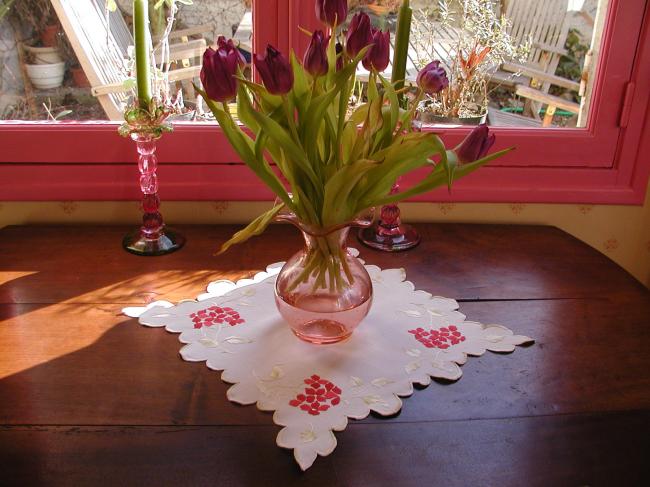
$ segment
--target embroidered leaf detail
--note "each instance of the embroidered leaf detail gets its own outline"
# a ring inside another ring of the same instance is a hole
[[[242,296],[251,297],[255,295],[256,293],[256,291],[255,290],[251,288],[247,288],[242,291]]]
[[[151,316],[153,318],[167,318],[173,316],[171,313],[158,313]]]
[[[500,335],[487,335],[484,337],[486,341],[493,343],[496,343],[502,341],[504,338],[504,336]]]
[[[388,405],[380,396],[376,395],[369,395],[363,397],[364,402],[369,405],[378,404],[385,406],[389,406]]]
[[[409,349],[406,351],[407,355],[408,355],[412,357],[418,357],[421,355],[421,351],[417,349]]]
[[[382,387],[389,384],[395,382],[386,378],[379,378],[372,381],[371,380],[371,384],[377,387]]]
[[[429,314],[435,317],[442,317],[445,315],[436,311],[429,309],[427,310]]]
[[[232,344],[239,344],[252,343],[252,340],[243,337],[239,337],[233,336],[231,337],[226,338],[222,341]]]
[[[418,311],[412,310],[398,310],[402,313],[410,317],[421,317],[422,315],[422,313]]]
[[[456,371],[456,368],[448,363],[437,360],[433,360],[431,363],[432,366],[437,369],[452,373]]]
[[[198,342],[205,346],[210,348],[214,348],[219,347],[219,342],[210,338],[201,338]]]
[[[358,377],[352,376],[350,378],[350,383],[355,387],[359,387],[363,385],[363,381]]]

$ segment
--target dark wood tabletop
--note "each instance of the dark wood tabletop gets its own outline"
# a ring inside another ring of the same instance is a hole
[[[265,235],[216,258],[212,254],[237,226],[181,226],[189,242],[182,251],[165,257],[143,258],[126,253],[119,245],[127,227],[8,227],[0,230],[0,485],[131,485],[292,486],[650,486],[650,293],[622,269],[590,247],[556,228],[533,226],[430,224],[418,226],[424,243],[410,252],[391,254],[361,249],[365,261],[386,268],[404,267],[417,288],[459,300],[462,312],[473,320],[502,324],[537,341],[508,355],[486,354],[463,365],[464,376],[456,383],[435,382],[406,399],[401,413],[391,418],[369,417],[336,434],[339,446],[331,456],[319,458],[308,472],[301,472],[289,451],[274,446],[278,428],[268,413],[230,403],[219,374],[201,364],[181,361],[177,336],[160,329],[148,329],[121,314],[121,308],[161,299],[175,301],[198,296],[211,280],[247,277],[273,262],[284,260],[301,246],[298,232],[286,226],[272,226]]]

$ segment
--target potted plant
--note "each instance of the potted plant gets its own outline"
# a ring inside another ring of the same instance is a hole
[[[27,60],[25,66],[28,77],[35,88],[40,89],[52,89],[61,86],[65,73],[65,63],[61,57],[58,47],[58,39],[56,35],[53,37],[47,33],[53,30],[48,28],[53,24],[53,10],[49,1],[45,0],[21,0],[13,4],[11,10],[11,18],[22,30],[30,32],[31,38],[22,43],[22,47],[26,54]],[[46,32],[45,39],[42,34]]]
[[[296,336],[311,343],[335,343],[348,337],[369,311],[372,298],[372,283],[366,269],[347,249],[346,238],[351,225],[366,226],[372,222],[367,217],[372,208],[396,202],[447,185],[507,151],[486,155],[495,140],[485,125],[478,128],[458,147],[448,150],[434,132],[418,132],[411,123],[417,106],[426,93],[433,94],[440,84],[436,79],[437,73],[424,70],[411,103],[401,102],[403,75],[393,83],[380,75],[389,65],[390,35],[372,27],[369,16],[361,11],[350,21],[345,40],[337,51],[337,36],[318,30],[312,34],[311,43],[301,63],[293,53],[287,58],[270,44],[264,54],[256,54],[253,59],[263,84],[250,81],[241,75],[242,62],[233,41],[221,40],[216,49],[206,50],[201,75],[203,89],[196,87],[220,124],[221,130],[244,162],[278,197],[276,204],[221,247],[223,251],[262,232],[274,219],[292,223],[302,231],[307,246],[287,261],[276,280],[276,305]],[[347,1],[317,0],[316,5],[319,18],[335,34],[348,13]],[[357,67],[361,62],[370,72],[367,101],[346,116]],[[399,192],[391,191],[398,177],[419,169],[425,172],[413,185]],[[405,66],[408,44],[407,28],[397,40],[395,66]],[[228,104],[236,95],[239,119],[249,130],[245,131],[232,117]],[[402,8],[410,10],[406,0]]]
[[[40,39],[43,46],[48,47],[56,47],[58,43],[58,39],[61,34],[61,29],[60,25],[56,19],[52,19],[43,29],[40,34]]]
[[[32,61],[25,64],[26,71],[31,83],[35,88],[44,90],[57,88],[62,85],[65,74],[65,62],[61,61],[53,63],[38,63],[34,61],[32,56]]]
[[[422,122],[449,123],[467,125],[475,125],[486,122],[488,103],[488,83],[491,76],[504,62],[512,60],[521,61],[525,60],[530,48],[529,42],[517,46],[508,34],[509,23],[506,18],[497,16],[492,0],[475,0],[462,2],[459,13],[452,11],[448,0],[442,0],[434,14],[431,10],[420,13],[425,22],[438,22],[449,31],[457,33],[456,43],[449,49],[453,57],[447,61],[447,67],[439,61],[438,68],[446,71],[449,83],[439,93],[425,97],[418,108],[419,118]],[[416,53],[417,63],[424,64],[428,62],[427,54],[433,53],[434,41],[426,29],[415,29],[415,43],[419,46],[430,46],[424,53]]]
[[[397,12],[402,3],[402,0],[363,0],[359,3],[364,6],[373,13],[378,16],[385,16]]]

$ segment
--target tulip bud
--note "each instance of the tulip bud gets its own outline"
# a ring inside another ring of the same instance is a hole
[[[327,57],[327,47],[329,40],[321,30],[316,30],[313,34],[309,47],[305,54],[303,61],[303,65],[306,71],[314,77],[323,76],[329,71],[329,65]]]
[[[347,0],[316,0],[316,15],[321,22],[331,27],[342,24],[346,20],[348,12],[348,4]]]
[[[417,77],[417,84],[423,91],[430,95],[436,94],[444,89],[450,84],[443,66],[442,68],[439,61],[432,61],[420,71]]]
[[[456,154],[459,164],[465,164],[473,162],[486,156],[488,152],[495,142],[495,134],[490,134],[487,124],[481,124],[473,129],[472,132],[453,150]]]
[[[294,81],[294,77],[292,68],[288,60],[276,49],[272,45],[267,45],[266,53],[262,56],[255,54],[254,61],[256,67],[268,92],[275,95],[282,95],[287,93],[292,89]]]
[[[362,12],[355,15],[352,19],[346,37],[346,51],[348,55],[353,58],[362,50],[373,42],[370,17],[365,13]]]
[[[372,45],[363,60],[363,66],[369,71],[373,70],[377,72],[382,72],[388,67],[390,60],[390,35],[389,31],[383,32],[377,29],[372,29]]]
[[[238,56],[238,64],[242,69],[247,63],[246,59],[242,53],[235,45],[232,39],[227,39],[223,36],[219,36],[217,40],[218,49],[223,49],[228,53],[232,52],[236,52]]]
[[[234,98],[237,92],[238,83],[236,77],[239,59],[237,53],[233,51],[228,52],[223,49],[214,50],[208,47],[203,56],[203,62],[200,77],[203,86],[208,97],[213,100],[222,102],[226,102]]]

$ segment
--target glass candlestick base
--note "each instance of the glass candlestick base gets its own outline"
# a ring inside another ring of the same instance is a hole
[[[122,243],[125,250],[136,255],[147,256],[158,256],[168,254],[180,249],[185,243],[185,237],[172,229],[165,227],[163,233],[156,238],[151,238],[144,235],[141,229],[137,229],[125,236]]]
[[[389,204],[381,207],[379,219],[371,226],[360,230],[358,234],[358,239],[366,246],[379,250],[391,252],[403,251],[413,248],[419,244],[421,240],[420,236],[413,226],[401,223],[401,213],[398,204]],[[396,181],[391,190],[391,194],[395,194],[399,192],[399,181]]]
[[[393,232],[381,232],[381,221],[370,227],[360,229],[358,235],[358,239],[366,246],[379,250],[391,252],[404,251],[415,247],[420,243],[421,239],[415,228],[407,224],[402,224],[395,228]]]
[[[138,154],[138,166],[140,177],[139,181],[142,194],[141,206],[143,214],[141,227],[125,236],[122,243],[125,250],[134,254],[142,256],[158,256],[173,252],[181,248],[185,242],[185,238],[177,232],[165,226],[160,209],[161,202],[158,193],[157,158],[155,154],[157,137],[147,134],[134,133],[130,136],[136,143]]]

